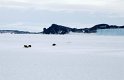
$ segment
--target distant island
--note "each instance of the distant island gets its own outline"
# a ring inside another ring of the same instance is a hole
[[[82,28],[80,29],[67,27],[65,26],[54,24],[52,24],[49,28],[45,29],[47,28],[44,28],[42,33],[45,34],[66,34],[71,32],[78,33],[95,33],[98,31],[96,30],[103,29],[115,29],[124,28],[124,26],[108,25],[109,24],[99,24],[94,26],[90,28]]]
[[[97,30],[104,29],[119,29],[124,28],[124,26],[111,25],[105,24],[99,24],[94,26],[90,28],[79,28],[81,29],[67,27],[65,26],[54,24],[53,24],[48,28],[43,28],[43,31],[41,32],[32,32],[26,31],[12,30],[0,30],[0,33],[4,33],[19,34],[67,34],[71,32],[76,33],[97,33]]]
[[[2,34],[6,33],[15,34],[40,34],[40,32],[33,32],[25,31],[13,30],[0,30],[1,35]]]

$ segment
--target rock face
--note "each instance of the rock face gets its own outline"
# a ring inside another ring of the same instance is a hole
[[[68,27],[55,24],[53,24],[48,28],[46,29],[45,27],[43,30],[43,34],[66,34],[70,32],[83,32],[83,29],[70,28]]]
[[[84,28],[80,29],[74,28],[70,28],[68,27],[55,24],[53,24],[48,28],[46,29],[45,27],[43,30],[43,34],[66,34],[70,32],[81,33],[95,33],[98,31],[96,30],[103,29],[115,29],[124,28],[124,26],[108,25],[109,24],[99,24],[94,26],[90,28]]]
[[[43,29],[43,33],[46,34],[66,34],[70,32],[71,30],[71,28],[59,25],[53,24],[48,28],[47,29],[45,28]]]

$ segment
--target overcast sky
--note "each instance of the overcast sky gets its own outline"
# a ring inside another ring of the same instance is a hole
[[[91,27],[96,24],[104,23],[118,25],[124,25],[124,0],[0,0],[0,29],[12,29],[29,30],[27,29],[34,30],[39,30],[40,32],[40,28],[42,31],[42,27],[48,27],[53,23],[54,23],[71,27],[83,28],[84,27]]]

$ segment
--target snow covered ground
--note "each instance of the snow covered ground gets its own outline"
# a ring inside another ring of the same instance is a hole
[[[23,35],[5,34],[1,34],[0,37],[0,80],[124,80],[124,37],[122,36],[111,36],[89,35],[83,34],[57,35],[44,35],[34,34],[36,35],[29,34]],[[30,48],[24,48],[23,45],[25,44],[30,44],[33,46]],[[53,47],[52,44],[54,43],[58,44],[57,45]]]

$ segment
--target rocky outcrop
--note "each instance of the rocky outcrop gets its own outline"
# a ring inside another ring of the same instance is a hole
[[[70,32],[81,33],[95,33],[98,31],[96,30],[103,29],[111,29],[124,28],[124,26],[108,25],[109,24],[99,24],[94,26],[90,28],[81,28],[83,29],[72,28],[68,27],[55,24],[53,24],[48,28],[44,28],[43,30],[43,34],[66,34]]]
[[[83,29],[70,28],[68,27],[55,24],[53,24],[48,28],[46,29],[45,27],[43,30],[43,34],[66,34],[70,32],[83,32]]]
[[[88,32],[89,31],[88,33],[96,33],[98,31],[96,30],[103,29],[113,29],[124,28],[124,26],[119,26],[113,25],[103,24],[99,24],[97,25],[96,25],[90,28],[89,28]]]
[[[68,34],[69,32],[80,33],[95,33],[100,29],[119,29],[124,28],[124,26],[109,25],[107,24],[99,24],[94,26],[90,28],[82,28],[80,29],[67,27],[65,26],[54,24],[52,24],[49,28],[45,28],[44,27],[43,32],[31,32],[25,31],[11,30],[0,30],[0,33],[4,33],[17,34]]]
[[[59,25],[53,24],[48,28],[46,29],[45,27],[43,30],[43,34],[66,34],[70,32],[71,30],[71,28]]]

